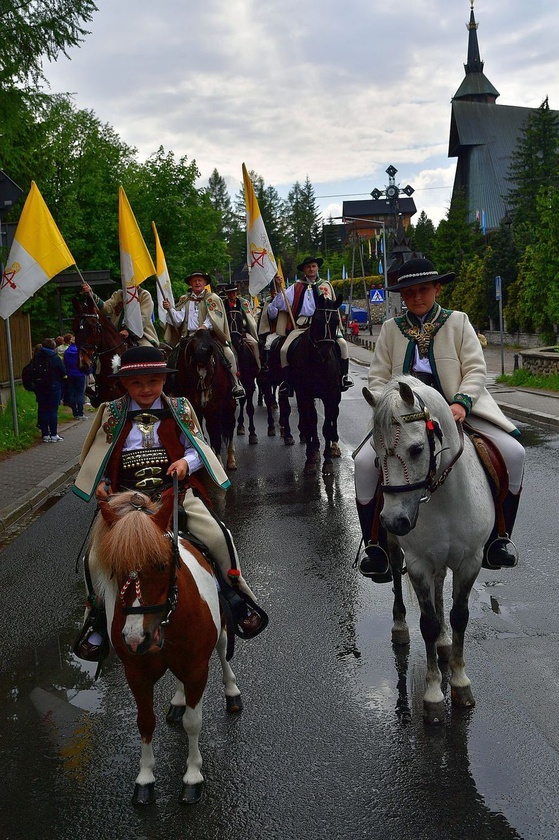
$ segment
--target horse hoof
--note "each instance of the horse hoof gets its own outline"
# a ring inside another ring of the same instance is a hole
[[[425,724],[432,725],[444,725],[446,712],[444,700],[439,702],[424,702],[423,713],[423,717]]]
[[[139,806],[143,806],[151,804],[155,801],[155,783],[154,782],[147,784],[135,784],[134,792],[132,800],[132,804]]]
[[[295,444],[294,438],[290,435],[286,436],[284,436],[284,444],[287,446],[291,446]]]
[[[233,697],[229,696],[226,696],[226,709],[228,713],[232,714],[236,714],[242,712],[243,708],[243,704],[240,693],[239,695]]]
[[[257,435],[253,433],[249,435],[249,444],[256,444],[258,443],[258,439]]]
[[[237,429],[237,434],[238,436],[245,435],[245,427],[243,426],[238,426]]]
[[[322,470],[322,474],[325,476],[334,474],[334,470],[332,462],[331,461],[329,462],[325,462],[323,465]]]
[[[340,458],[341,456],[341,451],[340,447],[338,443],[332,443],[331,446],[331,457],[336,458]]]
[[[227,463],[227,470],[235,470],[237,469],[237,465],[235,460],[228,460]]]
[[[180,800],[182,804],[190,805],[195,804],[200,801],[204,783],[200,782],[195,784],[183,784]]]
[[[403,627],[393,628],[391,634],[391,638],[392,644],[399,646],[406,646],[410,644],[410,638],[409,629],[407,626]]]
[[[276,436],[276,432],[275,427],[269,426],[271,427],[268,427],[267,435],[270,437]]]
[[[306,443],[306,439],[304,435],[300,434],[299,436],[299,440],[300,444],[304,444]]]
[[[475,700],[470,686],[458,687],[451,687],[451,698],[453,706],[459,708],[473,708],[475,705]]]
[[[172,725],[181,723],[186,706],[180,705],[175,705],[171,704],[168,710],[166,715],[166,719],[167,723]]]

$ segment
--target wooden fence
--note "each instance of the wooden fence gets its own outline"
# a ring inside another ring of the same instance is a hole
[[[17,311],[10,319],[10,327],[14,374],[16,380],[20,379],[22,369],[30,360],[32,353],[31,336],[29,315]],[[9,382],[8,352],[5,321],[0,318],[0,386],[6,386]]]

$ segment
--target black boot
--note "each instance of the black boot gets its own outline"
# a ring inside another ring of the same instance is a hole
[[[91,608],[80,633],[74,644],[73,649],[76,656],[85,661],[101,663],[107,656],[109,652],[109,644],[106,614],[103,602],[98,602],[95,596],[88,596],[88,602]]]
[[[340,366],[341,376],[341,390],[344,392],[348,390],[349,388],[354,386],[354,382],[349,375],[349,359],[340,358],[339,362]]]
[[[496,523],[485,546],[482,567],[488,569],[497,570],[503,567],[512,568],[518,564],[518,552],[516,546],[510,539],[518,508],[520,493],[516,495],[508,492],[502,504],[506,530],[506,535],[499,536]]]
[[[391,582],[392,576],[387,550],[387,536],[385,530],[379,526],[378,543],[371,543],[371,535],[377,501],[376,497],[367,504],[356,503],[357,510],[365,545],[364,553],[359,562],[359,570],[361,574],[377,583]]]

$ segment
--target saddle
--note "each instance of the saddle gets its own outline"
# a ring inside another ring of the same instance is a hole
[[[465,424],[464,430],[474,445],[476,453],[488,479],[495,506],[496,520],[499,535],[506,535],[506,529],[503,510],[503,502],[508,492],[509,480],[507,468],[501,453],[492,440],[481,433],[472,429]]]

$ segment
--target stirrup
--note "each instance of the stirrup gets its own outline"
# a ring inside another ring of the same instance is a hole
[[[361,558],[359,564],[359,570],[361,574],[377,583],[392,582],[392,574],[389,557],[384,548],[378,543],[368,543],[365,547],[365,553]]]
[[[346,374],[342,376],[341,385],[341,390],[346,392],[349,388],[354,386],[354,383],[350,376]]]
[[[247,396],[244,388],[240,385],[236,385],[232,387],[232,395],[235,400],[239,400]]]
[[[494,539],[485,547],[482,562],[482,568],[490,570],[499,570],[502,568],[514,568],[518,564],[519,554],[518,549],[516,545],[507,534],[502,536],[498,536]],[[504,553],[508,555],[507,562],[491,562],[489,557],[494,546],[497,550],[498,548],[507,549]],[[508,558],[512,558],[514,562],[509,562]],[[512,551],[508,548],[512,546]]]

